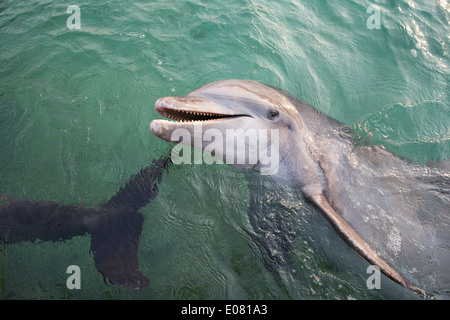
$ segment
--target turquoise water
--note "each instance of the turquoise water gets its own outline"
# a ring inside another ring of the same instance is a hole
[[[396,153],[417,161],[448,158],[450,154],[450,31],[450,4],[447,0],[399,1],[243,1],[151,1],[7,1],[0,2],[0,192],[28,199],[41,199],[94,206],[107,201],[132,175],[172,147],[151,134],[148,124],[157,117],[153,103],[161,96],[186,94],[209,82],[229,78],[257,80],[286,90],[320,110],[349,125]],[[145,218],[139,251],[140,269],[151,280],[147,289],[127,290],[104,282],[89,252],[90,235],[78,236],[64,242],[26,242],[3,246],[0,251],[0,297],[4,299],[122,299],[135,298],[158,299],[290,299],[390,299],[415,298],[410,292],[393,284],[387,284],[380,290],[367,290],[365,283],[365,263],[342,243],[318,212],[304,203],[301,195],[290,196],[286,208],[299,209],[294,266],[303,280],[281,282],[265,269],[258,248],[243,230],[249,228],[248,213],[249,193],[243,176],[230,167],[191,165],[172,168],[161,183],[159,196],[141,211]],[[74,264],[81,267],[81,290],[69,290],[66,286],[66,267]],[[71,3],[80,6],[81,28],[69,30],[66,23],[70,15],[66,10]],[[369,29],[367,23],[373,14],[366,10],[375,3],[380,9],[379,29]],[[336,257],[330,257],[324,238],[335,244]]]

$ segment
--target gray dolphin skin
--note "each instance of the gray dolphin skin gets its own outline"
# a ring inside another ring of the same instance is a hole
[[[195,137],[195,126],[201,122],[203,133],[210,129],[219,130],[224,136],[232,129],[276,129],[279,137],[278,150],[272,148],[272,152],[279,152],[279,163],[276,173],[270,177],[298,188],[325,216],[340,236],[361,256],[371,264],[378,266],[383,274],[403,286],[426,297],[426,292],[422,287],[427,280],[427,274],[433,267],[447,277],[443,280],[434,278],[429,282],[448,281],[441,284],[448,291],[449,244],[449,214],[450,174],[448,162],[435,166],[413,165],[378,146],[362,145],[355,144],[350,129],[339,122],[317,111],[302,101],[280,89],[257,82],[244,80],[223,80],[208,84],[183,97],[164,97],[157,100],[155,106],[158,113],[167,119],[156,119],[151,122],[150,129],[157,137],[170,142],[179,142],[206,150],[211,139],[195,146],[194,139],[182,139],[174,134],[179,128]],[[257,154],[257,163],[240,164],[236,167],[260,170],[264,167],[261,154]],[[215,156],[224,161],[230,151],[225,144],[221,150],[214,150]],[[250,202],[252,208],[261,211],[262,206],[253,195]],[[425,274],[416,286],[414,274],[421,270]],[[258,228],[257,218],[250,213],[250,220],[254,228]],[[293,247],[280,238],[287,237],[279,233],[281,247]],[[268,138],[266,147],[270,148],[275,142]],[[240,151],[235,148],[234,154]]]

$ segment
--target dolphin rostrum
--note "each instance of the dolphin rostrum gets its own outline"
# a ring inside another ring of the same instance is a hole
[[[238,167],[251,168],[262,171],[267,165],[261,154],[278,152],[279,163],[273,177],[300,189],[304,194],[325,216],[338,233],[354,250],[371,264],[378,266],[387,277],[421,295],[426,295],[426,291],[414,284],[392,265],[396,258],[402,259],[402,250],[412,252],[433,234],[431,249],[443,251],[448,256],[448,243],[439,242],[438,235],[445,239],[448,230],[448,215],[441,217],[442,231],[424,230],[418,216],[422,210],[432,198],[424,195],[424,191],[434,192],[432,196],[441,195],[438,201],[444,201],[440,214],[448,207],[448,193],[450,189],[450,178],[448,166],[422,168],[415,165],[412,171],[410,164],[379,146],[355,145],[348,127],[316,110],[283,90],[253,81],[241,80],[223,80],[208,84],[183,97],[164,97],[157,100],[155,106],[158,113],[169,120],[157,119],[151,122],[150,129],[158,138],[210,151],[218,160]],[[244,134],[251,129],[276,130],[278,141],[272,140],[273,136],[265,137],[265,146],[259,149],[251,146],[249,135],[240,146],[252,151],[255,162],[237,163],[234,156],[225,161],[231,151],[234,155],[241,151],[224,136],[238,130],[234,137]],[[200,122],[203,133],[212,130],[217,134],[214,140],[210,137],[199,141],[197,129]],[[430,187],[433,179],[440,182],[440,187]],[[252,196],[251,206],[261,207]],[[364,240],[360,234],[368,235],[371,244]],[[212,149],[211,142],[217,142]],[[258,228],[256,221],[252,227]]]

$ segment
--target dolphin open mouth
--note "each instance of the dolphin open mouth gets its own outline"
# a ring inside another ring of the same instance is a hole
[[[156,109],[159,114],[164,117],[168,119],[177,121],[182,122],[205,121],[215,120],[227,118],[232,118],[240,116],[246,116],[244,115],[232,115],[213,113],[209,112],[193,111],[182,110],[170,108],[162,106],[158,106]]]
[[[158,100],[155,104],[155,108],[158,113],[162,116],[168,119],[173,120],[180,122],[210,121],[228,119],[245,116],[250,117],[252,116],[245,114],[236,114],[229,110],[221,110],[224,112],[220,112],[209,110],[199,110],[199,106],[195,104],[195,99],[192,99],[191,103],[185,103],[178,101],[174,99],[169,101],[163,98]]]
[[[184,129],[194,134],[194,127],[200,123],[205,131],[211,128],[222,130],[243,125],[233,122],[244,117],[253,118],[251,115],[240,113],[227,106],[226,104],[208,97],[192,96],[186,96],[184,97],[164,97],[157,100],[155,104],[155,108],[158,113],[166,119],[155,119],[151,121],[150,128],[153,134],[162,139],[171,142],[178,142],[178,138],[173,141],[172,134],[176,129]]]

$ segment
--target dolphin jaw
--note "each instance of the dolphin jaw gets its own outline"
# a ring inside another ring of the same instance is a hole
[[[177,101],[176,97],[167,101],[167,98],[163,98],[156,101],[155,106],[156,111],[162,116],[168,119],[180,122],[213,121],[221,120],[229,118],[234,118],[244,116],[251,116],[244,114],[236,114],[229,110],[223,110],[223,112],[209,111],[205,109],[213,109],[206,107],[202,108],[196,105],[197,100],[193,99],[191,103],[187,103],[184,101]],[[198,104],[204,104],[204,99]],[[219,109],[227,109],[223,107]]]
[[[215,113],[198,111],[192,111],[168,107],[164,106],[156,107],[157,112],[162,116],[168,119],[183,122],[204,121],[208,121],[220,119],[228,117],[236,117],[233,115],[219,114]]]
[[[151,132],[161,139],[170,142],[179,142],[172,140],[171,134],[177,129],[186,129],[193,132],[193,128],[197,124],[211,125],[216,128],[222,125],[228,126],[226,122],[238,119],[242,117],[248,117],[253,118],[252,116],[244,114],[238,114],[229,109],[225,106],[221,104],[203,97],[187,96],[183,97],[166,97],[158,99],[155,104],[155,108],[158,113],[166,119],[153,119],[150,125]]]

